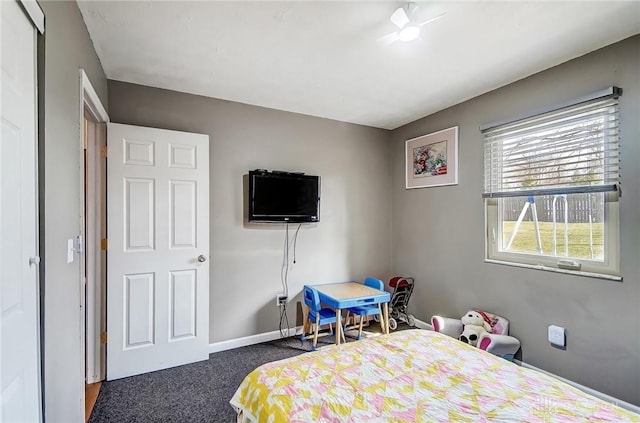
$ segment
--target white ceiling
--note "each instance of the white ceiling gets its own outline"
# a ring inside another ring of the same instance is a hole
[[[445,17],[422,27],[421,39],[406,44],[398,42],[386,47],[375,40],[395,29],[388,17],[402,2],[298,2],[248,2],[122,1],[108,2],[80,1],[79,6],[105,72],[108,78],[388,129],[394,128],[640,32],[640,2],[581,2],[420,2],[417,14],[422,21],[446,11]]]

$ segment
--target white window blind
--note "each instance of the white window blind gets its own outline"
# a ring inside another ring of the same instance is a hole
[[[618,189],[620,177],[618,97],[622,91],[613,87],[603,92],[589,96],[587,100],[544,113],[507,123],[487,126],[482,132],[484,137],[484,198],[614,191]]]

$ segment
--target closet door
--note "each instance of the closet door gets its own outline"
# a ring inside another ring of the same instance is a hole
[[[39,312],[37,222],[36,85],[36,29],[19,4],[14,1],[0,1],[0,62],[1,66],[0,85],[0,269],[0,321],[1,368],[0,373],[0,422],[36,422],[41,420],[39,329]]]

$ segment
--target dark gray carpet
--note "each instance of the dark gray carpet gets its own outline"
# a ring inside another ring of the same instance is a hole
[[[103,383],[89,422],[93,423],[104,422],[223,422],[228,423],[235,422],[235,413],[230,405],[229,401],[245,376],[257,367],[265,363],[298,355],[311,350],[310,341],[301,342],[297,337],[293,337],[211,354],[208,360],[183,366]],[[319,347],[335,342],[333,335],[318,339]],[[407,325],[399,325],[399,329],[406,329]],[[347,337],[348,342],[355,340]]]

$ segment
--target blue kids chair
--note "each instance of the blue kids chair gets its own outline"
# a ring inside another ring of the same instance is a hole
[[[316,350],[317,338],[320,336],[332,335],[332,330],[331,325],[336,323],[336,314],[335,310],[328,308],[321,308],[321,306],[318,291],[310,286],[305,286],[303,293],[304,301],[309,309],[307,317],[307,322],[315,326],[314,331],[312,352]],[[319,335],[319,326],[330,324],[330,332]],[[301,337],[303,341],[307,339],[306,332],[307,323],[305,323]]]
[[[358,335],[357,339],[361,339],[363,326],[363,322],[365,317],[369,316],[382,315],[380,304],[373,304],[371,305],[365,305],[349,308],[347,309],[348,313],[352,314],[356,316],[360,316],[359,329]],[[379,290],[384,291],[384,284],[381,280],[371,277],[366,277],[364,281],[364,285]],[[355,319],[354,324],[355,326]]]

